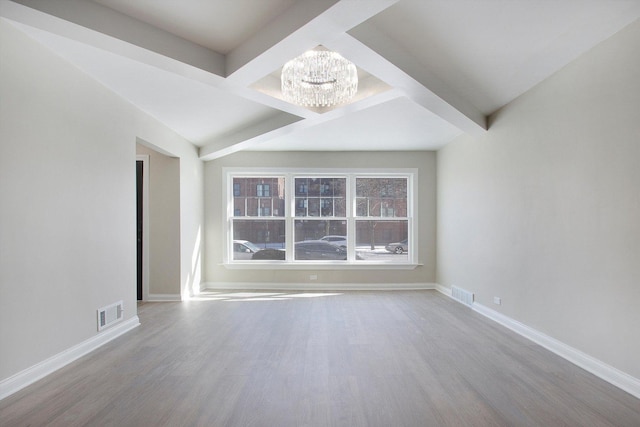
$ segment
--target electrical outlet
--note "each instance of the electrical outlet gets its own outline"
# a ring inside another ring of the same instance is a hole
[[[499,297],[494,297],[494,303],[497,305],[501,305],[501,298]]]
[[[309,279],[313,281],[316,280],[317,280],[317,275],[313,274],[315,275],[311,275],[310,274]]]

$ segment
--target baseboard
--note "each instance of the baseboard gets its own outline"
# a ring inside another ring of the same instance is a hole
[[[315,290],[330,291],[367,290],[426,290],[435,289],[436,284],[432,283],[401,283],[397,284],[347,283],[290,283],[246,282],[203,282],[201,285],[201,291],[224,290],[269,290],[302,291],[311,291]]]
[[[0,381],[0,400],[1,400],[61,368],[131,330],[140,325],[138,315],[133,317],[108,329],[104,330],[98,334],[74,346],[12,376]]]
[[[149,294],[145,302],[178,302],[182,301],[182,298],[180,294]]]
[[[481,304],[475,302],[469,306],[473,310],[545,348],[568,361],[640,399],[640,380],[582,352],[562,342]],[[438,284],[435,289],[451,298],[451,290]]]
[[[439,284],[435,284],[435,289],[439,292],[449,297],[452,297],[452,292],[451,288],[448,288],[443,286]]]
[[[578,366],[621,389],[639,398],[640,398],[640,380],[619,370],[572,347],[567,345],[560,341],[536,330],[513,319],[478,303],[474,302],[471,307],[475,311],[551,351]]]

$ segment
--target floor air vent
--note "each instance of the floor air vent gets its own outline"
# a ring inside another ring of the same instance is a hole
[[[123,301],[118,302],[102,308],[98,309],[97,313],[98,327],[98,331],[108,327],[115,323],[116,323],[123,319]]]
[[[452,297],[457,300],[467,305],[472,305],[474,301],[474,295],[473,293],[460,288],[454,286],[453,288],[452,286]]]

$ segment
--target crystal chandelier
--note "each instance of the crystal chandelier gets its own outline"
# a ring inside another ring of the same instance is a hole
[[[326,50],[311,50],[287,62],[282,69],[281,80],[281,89],[285,100],[306,107],[329,107],[349,101],[357,92],[358,81],[357,70],[354,64],[344,58],[338,53]]]

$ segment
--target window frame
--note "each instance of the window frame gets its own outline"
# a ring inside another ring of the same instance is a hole
[[[418,237],[418,168],[385,168],[375,169],[353,168],[255,168],[228,167],[222,169],[223,179],[222,203],[223,209],[223,234],[225,245],[223,253],[223,265],[228,268],[249,269],[305,269],[311,267],[315,269],[355,269],[359,268],[378,269],[412,269],[419,266]],[[285,220],[285,246],[286,256],[285,260],[233,260],[234,178],[259,178],[284,178],[284,187],[285,209],[284,216],[253,217],[243,216],[242,220]],[[294,247],[294,222],[301,219],[315,221],[345,220],[347,224],[347,247],[348,257],[346,261],[304,260],[295,260]],[[395,257],[389,261],[356,259],[356,222],[364,220],[387,221],[407,221],[409,246],[406,260],[399,261]],[[356,217],[356,178],[407,178],[407,216],[398,218],[381,216]],[[296,217],[296,191],[295,178],[346,178],[345,192],[346,217],[319,216]]]

